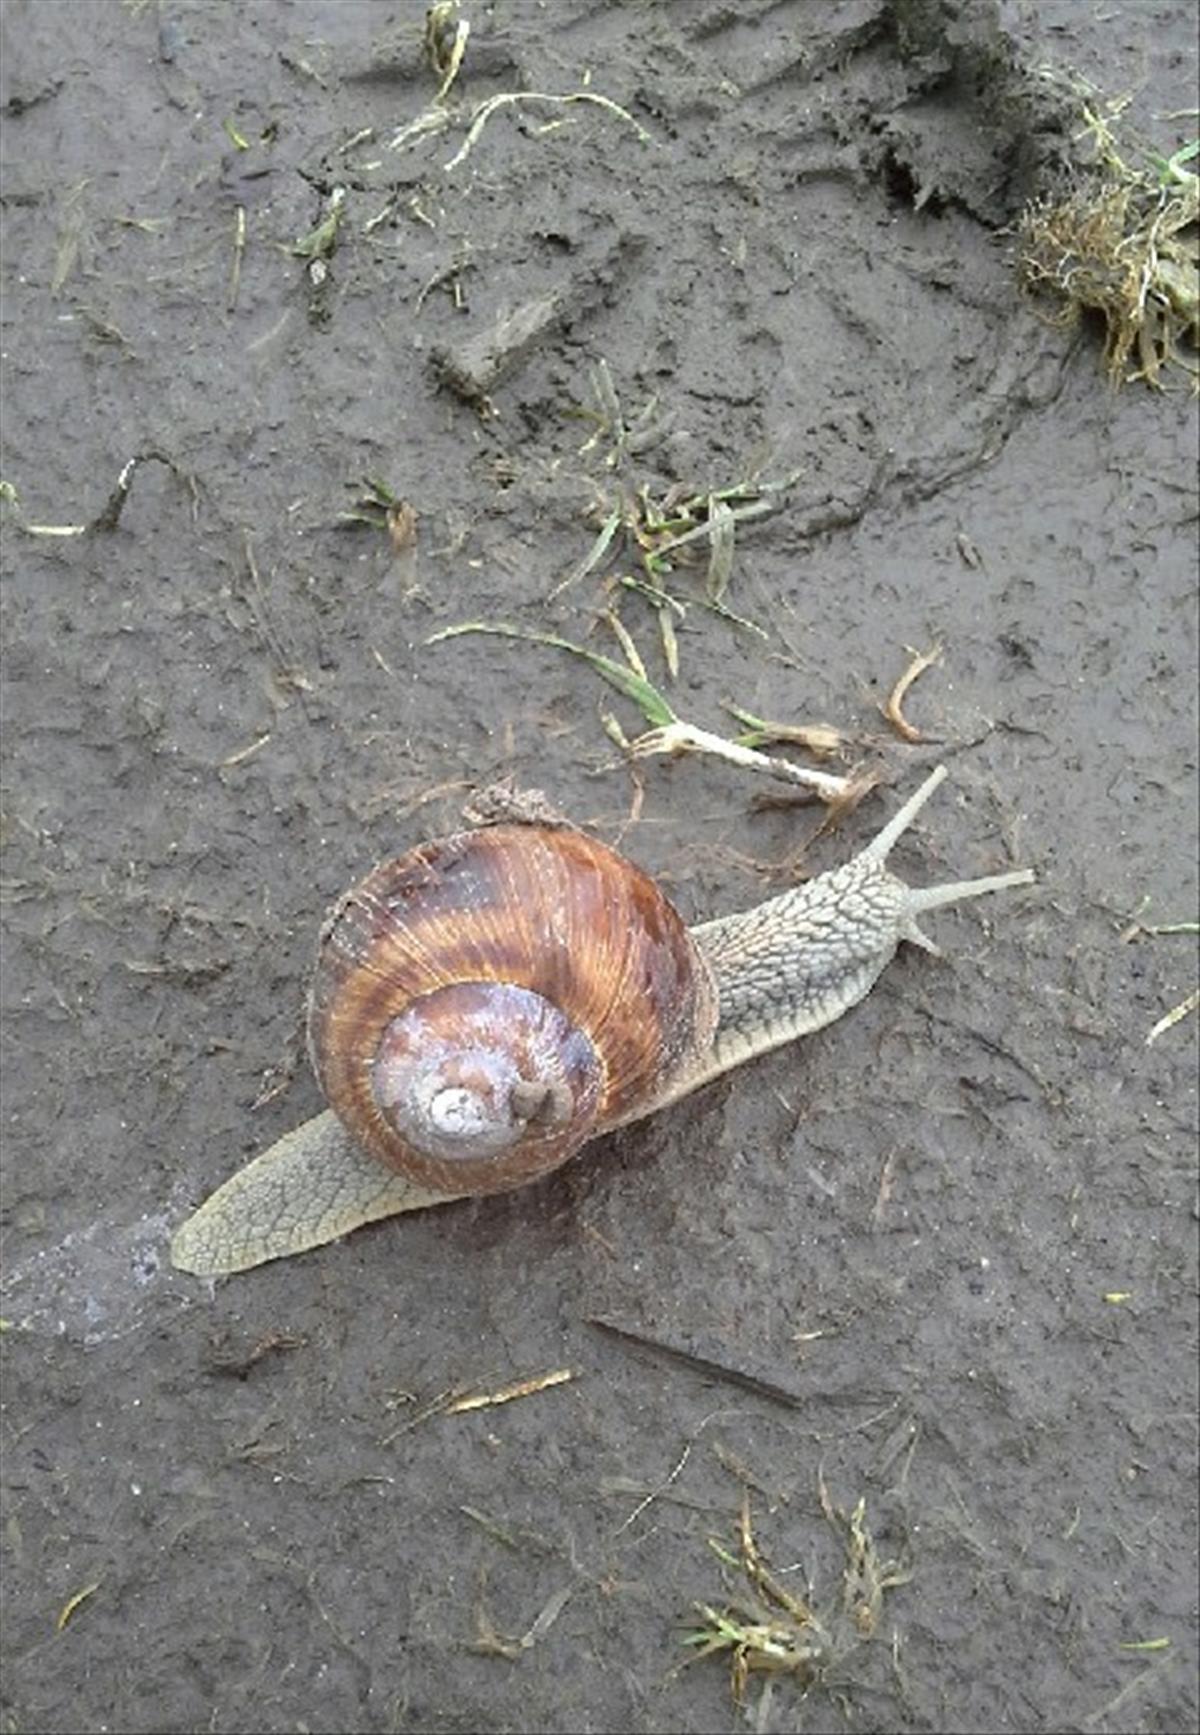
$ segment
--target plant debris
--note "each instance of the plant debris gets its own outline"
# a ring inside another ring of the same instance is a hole
[[[464,1504],[459,1507],[460,1512],[479,1527],[494,1540],[515,1553],[524,1555],[531,1552],[541,1555],[550,1555],[560,1552],[556,1545],[538,1532],[519,1526],[515,1527],[503,1523],[472,1505]]]
[[[399,1427],[383,1438],[380,1445],[389,1445],[421,1424],[436,1417],[461,1414],[518,1400],[572,1381],[579,1376],[575,1370],[566,1368],[512,1382],[491,1392],[481,1393],[469,1386],[459,1385],[445,1389],[418,1407]],[[388,1408],[393,1410],[416,1401],[413,1393],[401,1390],[388,1400]]]
[[[442,104],[461,68],[471,28],[469,21],[459,16],[458,0],[437,0],[426,13],[424,43],[430,66],[441,82],[434,101]]]
[[[766,640],[770,635],[757,623],[733,611],[725,600],[733,569],[737,525],[781,512],[798,475],[771,480],[753,473],[729,486],[702,490],[677,482],[657,498],[649,486],[621,473],[615,488],[601,490],[595,503],[600,529],[588,553],[549,591],[549,602],[611,558],[614,568],[607,581],[642,596],[657,612],[665,662],[672,680],[679,676],[675,620],[685,618],[688,606],[667,591],[667,579],[693,561],[692,545],[708,541],[709,555],[703,593],[691,599],[699,606]],[[573,413],[596,426],[578,453],[582,457],[605,446],[604,469],[624,472],[629,459],[640,455],[664,437],[671,424],[654,393],[632,417],[626,416],[608,362],[602,358],[589,369],[590,401],[576,405]],[[641,573],[621,571],[622,564],[632,557]]]
[[[416,544],[418,516],[415,507],[399,496],[382,480],[369,476],[362,479],[360,492],[350,509],[339,514],[338,523],[346,527],[359,525],[386,530],[395,553],[399,554],[409,550]]]
[[[912,660],[892,689],[887,700],[880,707],[882,714],[900,737],[911,744],[927,742],[934,738],[925,735],[905,718],[902,711],[903,701],[913,683],[928,669],[940,663],[944,648],[938,642],[927,652],[919,653],[909,646],[904,646]]]
[[[240,287],[242,264],[246,244],[247,224],[245,205],[239,204],[235,208],[233,254],[227,303],[228,311],[232,312],[236,310]]]
[[[825,802],[843,801],[854,789],[853,779],[799,765],[779,757],[764,754],[677,719],[673,723],[653,729],[630,743],[629,752],[636,759],[662,754],[673,756],[689,753],[705,754],[722,759],[741,768],[761,773],[804,788]]]
[[[493,1407],[524,1398],[572,1381],[578,1377],[575,1370],[565,1368],[513,1382],[488,1393],[465,1394],[447,1402],[443,1414],[454,1415],[488,1407]]]
[[[630,742],[614,719],[608,719],[608,732],[633,759],[692,752],[706,754],[808,789],[824,802],[843,802],[860,787],[856,780],[802,766],[746,748],[678,718],[663,693],[647,678],[644,666],[626,630],[612,616],[608,617],[628,658],[625,665],[555,634],[543,633],[503,623],[469,622],[441,630],[425,641],[428,645],[468,634],[488,634],[513,638],[561,649],[588,662],[598,674],[639,707],[652,729]]]
[[[329,196],[321,219],[310,231],[296,240],[289,249],[293,255],[313,262],[327,260],[335,251],[346,199],[346,187],[335,186]]]
[[[492,115],[503,107],[530,102],[564,106],[579,103],[592,104],[622,120],[634,129],[642,143],[655,147],[658,142],[628,111],[607,97],[589,90],[579,90],[564,94],[553,94],[530,91],[514,91],[497,93],[481,104],[472,117],[466,137],[457,152],[443,166],[447,172],[460,166],[473,149]]]
[[[577,1588],[577,1584],[572,1582],[560,1588],[549,1598],[532,1624],[521,1637],[513,1639],[505,1638],[495,1627],[486,1606],[487,1573],[485,1568],[480,1573],[479,1590],[476,1606],[477,1638],[470,1648],[478,1654],[498,1657],[510,1661],[518,1661],[554,1624]]]
[[[715,1537],[708,1544],[730,1574],[739,1573],[744,1584],[727,1576],[725,1605],[695,1603],[702,1625],[686,1634],[683,1642],[694,1648],[696,1660],[715,1655],[729,1656],[732,1698],[737,1707],[743,1707],[751,1674],[766,1673],[765,1700],[774,1675],[791,1674],[804,1688],[830,1678],[877,1631],[885,1592],[909,1581],[911,1574],[896,1560],[881,1560],[866,1522],[865,1500],[861,1498],[848,1516],[832,1502],[822,1478],[819,1485],[823,1512],[842,1539],[846,1556],[840,1602],[832,1610],[821,1610],[810,1587],[802,1597],[785,1586],[762,1552],[752,1529],[748,1492],[743,1495],[738,1531],[738,1555],[731,1554]]]
[[[1096,159],[1083,185],[1064,199],[1041,201],[1025,211],[1018,229],[1018,273],[1021,284],[1033,297],[1052,303],[1054,321],[1070,329],[1087,310],[1099,314],[1105,322],[1104,366],[1113,386],[1140,380],[1161,389],[1167,369],[1176,368],[1190,375],[1193,388],[1200,391],[1200,179],[1188,166],[1200,153],[1200,139],[1189,141],[1168,158],[1134,140],[1119,141],[1115,124],[1129,99],[1103,104],[1089,86],[1082,86],[1085,129],[1093,144]]]
[[[206,1362],[208,1372],[245,1381],[255,1366],[268,1356],[285,1353],[304,1347],[308,1341],[303,1335],[273,1330],[260,1337],[246,1349],[232,1341],[227,1333],[212,1339]]]
[[[469,622],[443,629],[426,640],[427,645],[466,635],[479,634],[508,637],[563,650],[588,662],[599,675],[638,706],[648,721],[656,725],[666,725],[676,721],[675,715],[665,697],[642,674],[601,654],[554,634],[543,633],[503,623]]]
[[[1143,937],[1151,937],[1200,934],[1200,921],[1188,920],[1154,923],[1145,922],[1140,918],[1152,900],[1147,895],[1118,936],[1119,943],[1127,944]]]
[[[62,1633],[73,1616],[83,1603],[89,1599],[100,1587],[102,1581],[97,1580],[89,1584],[69,1598],[60,1611],[56,1619],[55,1632]]]
[[[27,535],[69,538],[113,531],[117,528],[138,467],[151,462],[163,464],[177,477],[187,482],[195,503],[196,491],[194,479],[186,475],[169,455],[157,450],[147,450],[130,458],[122,468],[115,486],[101,511],[92,519],[82,524],[25,524],[21,526]],[[16,491],[12,490],[12,502],[16,501]]]
[[[595,1329],[614,1339],[648,1352],[655,1358],[686,1369],[708,1380],[723,1382],[790,1409],[801,1409],[809,1402],[809,1398],[776,1383],[730,1365],[701,1356],[689,1350],[626,1328],[601,1317],[591,1317],[585,1322]]]
[[[1146,1046],[1151,1045],[1164,1033],[1200,1007],[1200,988],[1197,988],[1155,1023],[1145,1039]]]
[[[629,550],[642,570],[641,593],[660,606],[668,601],[682,614],[683,608],[665,595],[665,581],[680,567],[688,566],[692,555],[678,552],[706,539],[710,548],[702,603],[712,611],[765,637],[764,629],[732,612],[724,601],[732,573],[737,525],[781,512],[796,476],[771,480],[743,480],[726,487],[698,492],[678,484],[656,500],[647,485],[621,487],[616,499],[604,499],[599,506],[604,515],[599,534],[585,558],[550,591],[550,601],[595,568],[611,552],[618,556]],[[625,422],[605,363],[601,362],[592,374],[594,390],[602,408],[579,412],[597,421],[597,429],[581,449],[581,455],[592,449],[603,436],[611,441],[605,467],[614,468],[664,430],[657,418],[657,399],[651,398],[631,424]]]
[[[756,748],[768,742],[799,745],[820,758],[829,758],[845,750],[849,742],[843,732],[832,726],[824,724],[794,725],[765,720],[727,701],[725,707],[744,727],[744,733],[737,738],[737,745]]]

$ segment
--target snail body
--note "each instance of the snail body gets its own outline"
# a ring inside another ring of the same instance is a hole
[[[338,901],[323,930],[309,1005],[309,1053],[330,1109],[305,1123],[234,1175],[175,1233],[172,1263],[198,1275],[224,1275],[327,1242],[370,1220],[466,1196],[507,1190],[552,1171],[591,1139],[664,1107],[733,1067],[832,1022],[867,994],[903,940],[937,951],[917,923],[926,909],[1032,881],[1027,869],[928,889],[907,888],[886,866],[888,853],[946,774],[940,766],[854,860],[754,908],[689,929],[651,877],[611,849],[569,826],[527,823],[489,825],[424,845],[376,869]]]

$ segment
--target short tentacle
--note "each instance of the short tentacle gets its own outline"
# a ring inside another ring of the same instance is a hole
[[[935,956],[941,956],[940,949],[921,929],[916,918],[924,912],[998,891],[1035,883],[1037,875],[1030,868],[924,888],[905,887],[907,894],[905,911],[901,923],[901,936]]]

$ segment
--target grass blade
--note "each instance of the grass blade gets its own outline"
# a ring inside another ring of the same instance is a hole
[[[521,640],[563,650],[587,662],[598,674],[637,706],[653,727],[666,727],[676,722],[675,714],[665,698],[649,680],[610,658],[558,636],[521,628],[505,623],[469,622],[444,629],[426,640],[427,645],[470,634],[481,634]]]

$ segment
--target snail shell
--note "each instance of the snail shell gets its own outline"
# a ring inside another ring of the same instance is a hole
[[[605,845],[571,828],[521,824],[499,824],[428,843],[375,869],[339,900],[323,930],[309,1006],[309,1042],[315,1072],[332,1109],[352,1136],[378,1159],[423,1186],[456,1194],[504,1191],[555,1169],[595,1134],[650,1108],[712,1042],[718,1003],[710,969],[677,912],[648,875]]]

